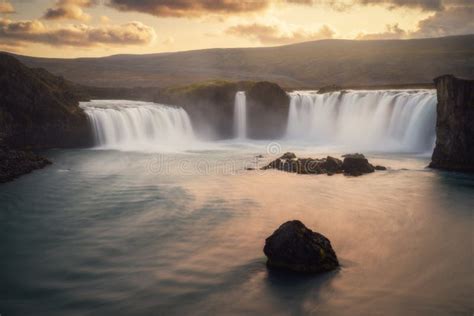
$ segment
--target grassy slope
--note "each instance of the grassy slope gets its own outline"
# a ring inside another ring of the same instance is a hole
[[[362,41],[340,40],[324,40],[277,47],[257,48],[217,49],[146,55],[120,55],[101,58],[86,58],[70,60],[20,57],[27,65],[45,68],[53,73],[79,83],[100,86],[130,87],[141,86],[170,87],[208,80],[266,80],[276,82],[283,86],[295,88],[310,87],[316,88],[334,84],[341,86],[383,85],[432,82],[433,78],[441,74],[449,73],[462,77],[474,77],[474,35],[430,39]]]

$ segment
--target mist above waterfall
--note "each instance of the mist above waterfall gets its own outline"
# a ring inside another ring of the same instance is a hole
[[[331,145],[358,150],[414,152],[424,152],[432,150],[435,142],[436,94],[431,90],[411,91],[399,90],[397,91],[354,91],[319,94],[309,91],[299,91],[291,93],[291,97],[286,138],[293,141],[305,141],[315,145]]]
[[[94,133],[97,146],[103,148],[125,150],[135,150],[144,151],[151,150],[186,149],[194,144],[196,140],[190,118],[184,109],[147,102],[131,101],[123,101],[93,100],[95,101],[81,103],[81,106],[85,111],[89,117]]]

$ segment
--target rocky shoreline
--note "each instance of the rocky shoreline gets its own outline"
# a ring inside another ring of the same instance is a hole
[[[3,183],[11,181],[25,174],[31,173],[33,171],[37,169],[41,169],[53,163],[47,159],[36,154],[28,151],[10,149],[3,147],[5,148],[0,148],[0,183]]]
[[[301,174],[325,174],[329,176],[336,174],[343,174],[347,176],[359,176],[377,171],[387,170],[387,168],[379,165],[375,166],[369,163],[369,162],[363,154],[347,154],[342,156],[343,160],[334,157],[328,156],[325,158],[298,158],[294,153],[288,152],[283,155],[262,168],[262,170],[275,169],[287,172]]]
[[[0,53],[0,183],[10,181],[20,176],[45,167],[52,163],[47,159],[36,154],[32,150],[38,149],[87,147],[92,145],[92,134],[87,116],[79,106],[80,96],[76,94],[74,85],[62,78],[51,74],[45,70],[27,67],[11,56],[7,54]]]

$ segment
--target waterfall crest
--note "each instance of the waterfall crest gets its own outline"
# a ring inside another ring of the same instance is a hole
[[[321,94],[309,91],[297,91],[290,94],[290,105],[286,137],[287,139],[307,141],[317,145],[329,145],[342,146],[359,150],[417,152],[425,152],[433,149],[435,140],[436,108],[436,93],[432,90],[409,91],[405,90],[396,90],[392,91],[356,91],[336,92]]]
[[[245,92],[241,91],[236,93],[234,107],[234,134],[236,138],[243,139],[247,138],[247,116],[246,101],[246,97]]]
[[[94,133],[97,146],[103,148],[125,150],[152,150],[157,148],[162,149],[178,149],[183,148],[195,141],[195,137],[189,116],[184,109],[146,102],[133,101],[101,100],[93,100],[95,101],[81,103],[81,107],[84,109],[90,120]]]

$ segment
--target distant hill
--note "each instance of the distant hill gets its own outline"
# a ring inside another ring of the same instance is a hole
[[[429,83],[437,76],[448,73],[461,77],[474,78],[474,35],[467,35],[430,39],[361,41],[349,40],[323,40],[276,47],[254,48],[214,49],[144,55],[121,55],[99,58],[57,59],[16,56],[30,67],[42,67],[55,74],[78,83],[106,87],[167,87],[183,85],[206,80],[266,80],[275,82],[285,87],[300,88],[317,88],[330,85],[347,86],[385,85],[415,83]]]

